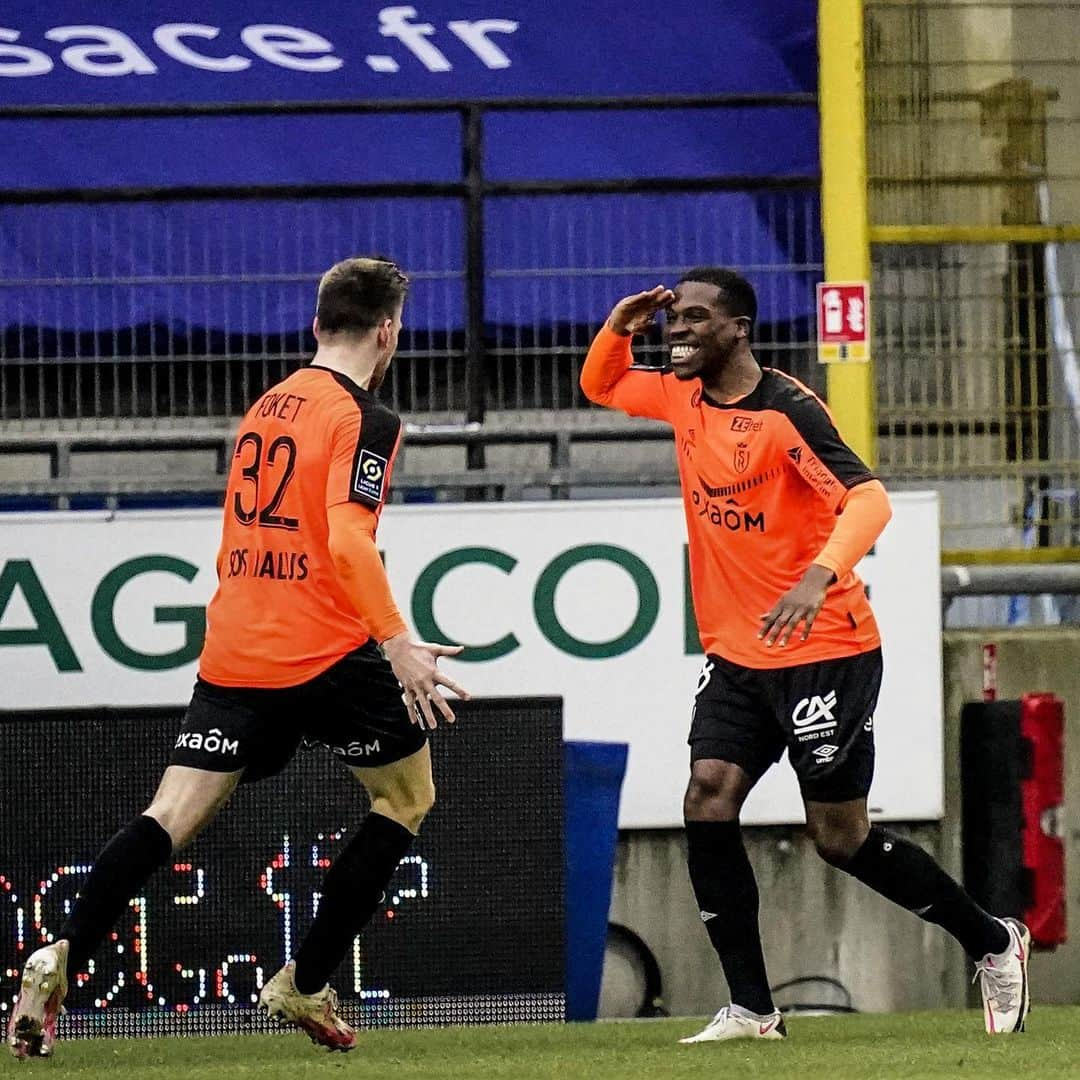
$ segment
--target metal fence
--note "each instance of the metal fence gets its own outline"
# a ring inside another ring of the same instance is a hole
[[[578,372],[598,323],[595,313],[607,310],[618,297],[661,283],[673,283],[686,268],[704,264],[735,265],[755,283],[762,313],[754,348],[760,359],[816,384],[819,380],[809,302],[822,271],[816,184],[800,181],[782,189],[773,182],[772,191],[685,191],[675,184],[665,193],[592,194],[572,199],[562,195],[507,196],[488,201],[486,297],[488,310],[488,398],[493,409],[513,411],[538,409],[563,411],[588,407],[578,387]],[[639,348],[639,359],[659,363],[667,361],[656,333]],[[589,230],[594,241],[585,266],[575,257],[576,239]],[[543,235],[547,241],[545,250],[529,249],[521,237]],[[804,309],[802,317],[775,317],[775,313],[797,312]],[[755,228],[748,228],[746,216],[755,216]]]
[[[874,255],[881,468],[897,485],[938,487],[943,493],[946,548],[1074,546],[1080,539],[1080,378],[1075,343],[1080,324],[1080,107],[1080,4],[1073,0],[868,0],[866,11],[866,65],[871,233]]]
[[[1077,498],[1080,491],[1080,396],[1065,385],[1076,362],[1071,330],[1080,311],[1080,246],[1008,245],[879,245],[875,250],[875,286],[878,305],[878,387],[881,472],[910,487],[932,484],[944,493],[945,546],[957,549],[1068,546],[1080,542]]]
[[[88,421],[109,421],[154,427],[241,415],[262,390],[298,366],[314,349],[309,328],[319,274],[335,259],[328,252],[399,250],[414,283],[400,362],[392,371],[392,398],[403,409],[463,414],[467,411],[464,333],[448,324],[447,310],[463,307],[462,207],[456,199],[362,198],[174,201],[162,197],[128,202],[58,203],[0,206],[0,225],[10,250],[41,259],[18,276],[0,278],[0,301],[8,312],[0,382],[0,416],[28,427]],[[157,273],[130,273],[134,253],[151,254]],[[55,245],[44,242],[47,236],[64,237],[66,264],[58,274]],[[414,252],[408,239],[420,233],[425,239],[422,252]]]
[[[715,176],[558,181],[488,181],[483,173],[483,121],[489,110],[513,108],[643,108],[642,101],[439,103],[460,115],[464,164],[461,176],[445,183],[389,183],[280,188],[0,191],[0,414],[6,431],[218,427],[241,413],[265,387],[299,365],[314,350],[309,328],[319,274],[346,253],[382,251],[398,259],[414,280],[401,347],[386,388],[393,407],[414,419],[457,423],[525,413],[568,419],[585,411],[576,376],[598,317],[616,299],[699,263],[737,262],[758,285],[765,314],[757,346],[762,358],[813,382],[811,288],[822,272],[817,177]],[[199,108],[150,109],[0,109],[0,116],[46,123],[53,118],[188,114],[197,120]],[[773,98],[675,99],[646,106],[724,111],[765,104],[813,109],[813,97],[793,94]],[[132,273],[135,263],[154,271]]]

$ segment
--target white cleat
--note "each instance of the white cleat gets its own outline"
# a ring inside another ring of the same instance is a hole
[[[301,1028],[316,1043],[338,1051],[349,1051],[355,1047],[357,1038],[355,1030],[339,1017],[337,993],[327,985],[318,993],[306,995],[299,992],[294,981],[295,961],[290,961],[265,984],[259,996],[258,1007],[269,1015]]]
[[[786,1038],[787,1033],[784,1021],[778,1010],[762,1016],[748,1011],[737,1005],[730,1005],[722,1008],[706,1026],[703,1030],[696,1034],[679,1040],[680,1044],[688,1044],[736,1039],[756,1039],[779,1040]]]
[[[987,1033],[996,1034],[1023,1032],[1030,1005],[1029,986],[1027,972],[1031,938],[1028,928],[1016,919],[999,919],[1009,932],[1009,946],[1002,954],[988,954],[975,965],[983,1001],[984,1021]]]
[[[28,959],[23,970],[19,993],[10,1018],[7,1033],[7,1042],[11,1054],[21,1061],[29,1057],[48,1057],[52,1055],[57,1032],[57,1022],[68,987],[67,975],[68,941],[62,940],[36,950]]]

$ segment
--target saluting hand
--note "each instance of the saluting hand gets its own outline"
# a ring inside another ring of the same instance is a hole
[[[625,297],[614,306],[607,320],[608,326],[616,333],[624,336],[645,333],[654,321],[657,313],[674,303],[674,293],[664,286],[659,285],[650,290]]]
[[[449,724],[455,722],[455,715],[439,688],[444,686],[464,701],[471,697],[466,690],[437,668],[438,657],[459,655],[464,647],[412,641],[406,632],[383,641],[382,647],[395,675],[402,687],[404,701],[414,722],[432,729],[437,727],[436,709]]]
[[[780,598],[770,611],[760,616],[762,626],[757,636],[759,640],[764,638],[766,646],[770,647],[779,640],[779,646],[784,647],[800,623],[804,623],[801,640],[805,641],[809,636],[815,619],[824,603],[828,586],[834,581],[835,576],[831,570],[818,564],[811,564],[797,584]]]

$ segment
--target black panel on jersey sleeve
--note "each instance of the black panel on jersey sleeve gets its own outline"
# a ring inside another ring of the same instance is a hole
[[[848,489],[876,478],[874,473],[843,440],[821,402],[798,384],[767,368],[755,393],[761,392],[758,407],[775,410],[786,415],[810,450],[844,487]],[[798,447],[794,447],[788,451],[797,466]]]
[[[390,476],[401,433],[401,420],[395,413],[380,402],[368,391],[358,386],[342,374],[334,371],[334,378],[354,399],[361,412],[360,432],[352,466],[349,493],[349,500],[377,509],[387,500]]]

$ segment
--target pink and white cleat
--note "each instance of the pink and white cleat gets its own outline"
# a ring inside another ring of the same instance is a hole
[[[68,989],[67,966],[69,942],[62,940],[36,950],[28,959],[23,970],[20,989],[8,1026],[7,1039],[9,1050],[19,1061],[31,1057],[48,1057],[52,1055],[57,1032],[57,1021]]]
[[[259,996],[259,1008],[269,1015],[301,1028],[317,1044],[342,1052],[354,1049],[357,1040],[356,1031],[341,1019],[338,1013],[338,1000],[336,992],[327,985],[318,993],[306,995],[299,992],[294,981],[295,961],[290,961],[265,984]]]
[[[733,1004],[722,1008],[699,1033],[678,1040],[683,1044],[744,1039],[780,1040],[787,1037],[786,1026],[779,1010],[763,1015],[753,1013],[737,1005]]]
[[[988,954],[976,964],[975,978],[979,981],[983,1000],[985,1030],[991,1034],[1023,1032],[1030,1005],[1030,995],[1027,971],[1031,942],[1030,932],[1024,924],[1012,918],[999,920],[1009,932],[1009,947],[999,955]]]

